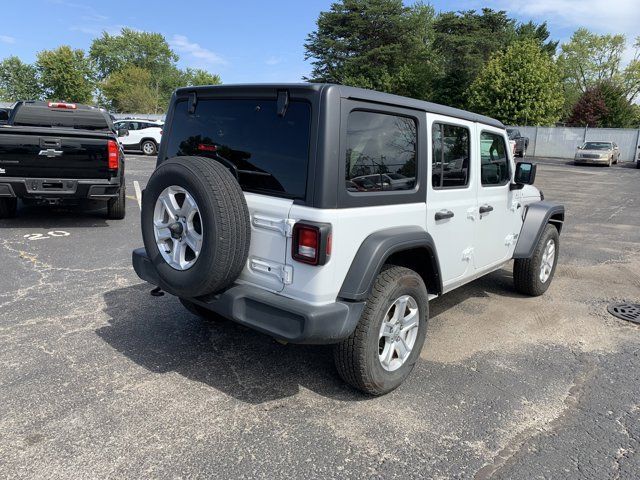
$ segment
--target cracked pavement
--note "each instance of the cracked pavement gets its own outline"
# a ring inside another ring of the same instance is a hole
[[[110,221],[90,210],[22,207],[18,219],[0,220],[0,471],[3,478],[257,478],[292,477],[317,478],[637,478],[640,470],[640,327],[608,316],[605,306],[612,301],[640,302],[640,171],[627,167],[576,167],[554,160],[539,160],[537,184],[549,199],[566,203],[568,220],[562,234],[559,265],[551,289],[541,298],[526,298],[513,292],[510,269],[503,269],[432,302],[426,345],[414,372],[401,388],[382,398],[365,398],[342,383],[334,370],[330,347],[284,345],[229,322],[206,322],[188,313],[173,296],[152,297],[130,267],[130,250],[142,245],[133,180],[144,186],[155,161],[131,155],[127,159],[128,215],[126,221]],[[28,240],[27,234],[41,234],[47,238]]]

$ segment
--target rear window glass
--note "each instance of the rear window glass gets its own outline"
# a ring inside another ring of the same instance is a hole
[[[195,114],[188,114],[187,101],[177,101],[167,141],[166,157],[194,155],[211,158],[231,166],[236,171],[243,190],[301,199],[305,197],[306,190],[311,114],[311,105],[303,101],[291,101],[284,117],[278,116],[276,100],[224,99],[199,99]]]
[[[79,108],[74,110],[70,109],[64,109],[50,108],[45,104],[26,104],[18,107],[11,124],[18,126],[51,127],[95,130],[112,130],[112,124],[107,114],[97,109]]]

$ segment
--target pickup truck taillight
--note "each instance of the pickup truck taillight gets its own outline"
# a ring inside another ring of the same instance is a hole
[[[77,109],[77,105],[75,103],[55,102],[48,102],[48,106],[49,108],[70,109],[74,110]]]
[[[330,258],[332,246],[332,240],[331,225],[326,223],[322,223],[301,221],[294,224],[293,229],[292,256],[294,260],[316,266],[326,264]]]
[[[117,171],[119,166],[119,149],[117,143],[113,140],[108,140],[107,144],[108,156],[108,169],[112,171]]]

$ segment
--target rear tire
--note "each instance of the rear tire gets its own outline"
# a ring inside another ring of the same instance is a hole
[[[346,339],[334,347],[334,360],[339,374],[345,382],[370,395],[383,395],[397,388],[409,375],[419,357],[425,339],[428,314],[428,296],[426,287],[420,275],[407,268],[389,265],[383,269],[376,279],[359,322],[354,332]],[[412,314],[411,304],[418,308],[413,317],[417,323],[415,337],[408,338],[401,343],[393,342],[394,335],[403,335],[404,328],[409,328],[407,323],[402,320]],[[391,324],[396,317],[397,330],[389,332],[390,337],[382,336],[383,321],[387,326]],[[402,360],[400,351],[391,346],[412,344],[408,354]],[[396,306],[399,300],[408,297],[414,301],[408,300],[403,309],[396,315]],[[387,367],[382,363],[386,361]]]
[[[515,288],[520,293],[531,296],[539,296],[546,292],[553,279],[557,263],[559,252],[559,236],[558,231],[555,226],[547,223],[531,257],[527,259],[515,259],[514,264],[513,275]],[[549,261],[549,257],[544,256],[549,250],[549,242],[553,242],[553,256],[552,263],[545,279],[542,270],[544,266],[542,262]]]
[[[12,218],[16,216],[17,210],[17,198],[0,198],[0,218]]]
[[[108,200],[107,205],[107,218],[114,220],[121,220],[125,218],[126,212],[126,191],[124,185],[119,189],[118,197]]]
[[[144,154],[150,156],[157,155],[157,146],[154,140],[146,140],[141,143],[141,149]]]

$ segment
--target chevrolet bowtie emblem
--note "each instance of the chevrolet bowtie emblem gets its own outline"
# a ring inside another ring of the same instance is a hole
[[[40,150],[39,155],[40,156],[45,156],[49,158],[60,156],[61,156],[64,152],[53,149],[48,149],[44,150]]]

